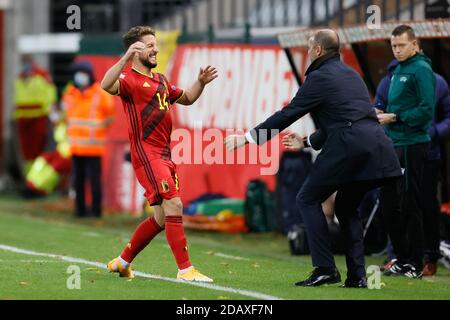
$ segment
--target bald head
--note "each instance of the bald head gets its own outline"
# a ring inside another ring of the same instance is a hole
[[[334,30],[330,29],[323,29],[317,31],[314,35],[310,37],[309,42],[308,56],[311,62],[315,61],[318,58],[326,54],[331,53],[339,53],[340,43],[338,34]]]
[[[340,42],[338,34],[333,30],[331,29],[324,29],[317,31],[314,36],[313,39],[316,45],[320,46],[327,52],[325,53],[334,52],[338,52],[340,47]]]

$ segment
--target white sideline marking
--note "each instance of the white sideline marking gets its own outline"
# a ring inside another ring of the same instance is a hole
[[[83,232],[82,235],[90,237],[100,237],[101,235],[95,232]]]
[[[263,300],[284,300],[281,298],[277,297],[253,291],[221,286],[207,283],[192,282],[188,282],[182,281],[172,278],[165,277],[157,275],[148,274],[143,272],[134,271],[135,276],[139,276],[144,278],[148,278],[161,280],[183,284],[191,285],[219,291],[241,294],[241,295],[255,298]],[[0,250],[8,251],[12,252],[35,256],[39,256],[60,259],[67,262],[84,264],[94,266],[102,269],[106,269],[106,264],[73,257],[54,254],[36,252],[34,251],[23,249],[6,245],[0,244]]]
[[[229,259],[240,260],[250,260],[250,259],[242,257],[229,255],[223,253],[217,252],[218,253],[214,253],[211,255],[216,256]]]
[[[40,260],[26,259],[12,260],[8,260],[0,259],[0,262],[13,262],[30,263],[58,263],[58,261],[50,260],[46,260],[44,259]]]

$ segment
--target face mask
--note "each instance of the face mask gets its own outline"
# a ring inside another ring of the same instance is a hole
[[[32,66],[30,63],[24,63],[22,66],[22,73],[23,73],[27,74],[31,72]]]
[[[89,75],[83,72],[76,72],[74,76],[74,82],[76,86],[83,88],[87,87],[90,83],[90,79]]]

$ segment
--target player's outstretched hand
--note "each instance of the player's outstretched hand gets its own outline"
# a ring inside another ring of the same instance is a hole
[[[218,77],[218,73],[216,68],[212,66],[208,65],[205,69],[201,68],[199,73],[198,78],[199,81],[203,86],[209,83]]]
[[[236,135],[230,135],[225,138],[224,141],[225,146],[228,151],[232,151],[245,145],[247,142],[245,135],[240,135],[234,134]]]
[[[304,148],[304,145],[302,139],[304,138],[299,135],[295,133],[290,133],[282,138],[282,143],[286,150],[291,151],[299,151]]]

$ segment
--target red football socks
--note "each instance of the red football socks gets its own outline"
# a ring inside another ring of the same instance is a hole
[[[188,252],[187,243],[183,227],[182,220],[182,216],[170,216],[166,215],[165,220],[166,238],[175,258],[179,270],[185,269],[191,266]]]
[[[128,243],[125,247],[120,256],[121,258],[129,263],[131,263],[136,256],[146,247],[155,236],[163,230],[156,221],[153,217],[145,220],[137,227]]]

